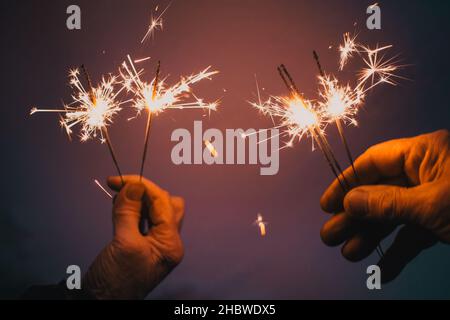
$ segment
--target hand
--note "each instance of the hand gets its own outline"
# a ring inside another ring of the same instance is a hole
[[[379,263],[382,271],[382,282],[388,282],[395,278],[407,264],[423,250],[433,245],[439,240],[445,243],[450,244],[450,134],[445,130],[408,139],[403,139],[386,142],[370,148],[354,163],[359,181],[350,167],[343,173],[351,185],[360,185],[346,194],[341,190],[338,181],[334,181],[322,197],[321,204],[324,211],[337,214],[331,217],[321,230],[321,236],[326,245],[337,246],[343,243],[342,255],[351,261],[359,261],[370,255],[382,239],[391,233],[400,225],[404,225],[397,235],[394,242]]]
[[[179,233],[184,215],[184,203],[182,198],[174,197],[151,182],[144,179],[141,184],[139,177],[133,176],[124,177],[125,184],[122,188],[121,178],[117,177],[109,178],[107,183],[113,190],[120,191],[115,199],[113,210],[114,238],[98,256],[83,279],[83,288],[98,299],[142,299],[163,280],[182,259],[183,255],[183,248]],[[149,219],[149,230],[147,235],[140,234],[139,225],[141,215]]]

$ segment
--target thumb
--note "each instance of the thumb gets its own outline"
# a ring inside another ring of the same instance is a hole
[[[142,200],[145,190],[144,184],[136,183],[130,183],[125,185],[115,199],[113,209],[113,217],[115,236],[120,234],[125,236],[129,233],[134,232],[139,232],[139,222],[142,205]]]
[[[356,218],[361,218],[379,220],[388,222],[415,223],[421,220],[418,216],[423,212],[422,208],[426,200],[420,186],[413,188],[407,188],[403,187],[379,185],[380,186],[364,186],[353,189],[344,199],[344,207],[346,212]]]

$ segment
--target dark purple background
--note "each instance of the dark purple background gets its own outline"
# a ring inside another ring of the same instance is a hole
[[[382,1],[382,31],[368,31],[365,27],[367,1],[267,1],[257,0],[175,1],[165,17],[165,31],[156,35],[156,42],[139,45],[156,1],[86,1],[1,1],[2,62],[1,189],[0,248],[1,296],[12,297],[31,284],[54,283],[62,279],[69,264],[79,264],[85,271],[100,249],[111,239],[111,202],[93,185],[92,178],[104,179],[115,172],[106,147],[96,142],[69,142],[60,129],[55,115],[27,116],[31,106],[59,107],[62,99],[68,100],[67,73],[69,67],[86,64],[95,82],[107,72],[115,72],[128,52],[137,57],[153,56],[146,67],[153,71],[155,61],[161,59],[163,74],[170,74],[172,80],[211,65],[222,72],[213,81],[197,85],[196,92],[209,99],[223,96],[221,109],[208,120],[199,112],[168,112],[158,117],[154,123],[146,172],[150,178],[172,193],[184,196],[187,206],[183,237],[187,253],[183,263],[151,294],[150,298],[272,298],[448,298],[450,294],[450,249],[441,245],[429,250],[408,267],[398,280],[375,293],[366,290],[366,267],[376,261],[375,255],[362,263],[352,264],[342,258],[338,249],[327,248],[320,240],[319,231],[327,217],[320,210],[318,198],[333,178],[319,152],[311,152],[310,142],[303,142],[281,153],[281,169],[277,176],[261,177],[257,166],[176,166],[172,164],[170,134],[176,128],[192,129],[193,121],[204,119],[204,128],[267,128],[271,123],[248,106],[246,100],[253,99],[255,72],[268,93],[284,94],[285,90],[276,72],[276,65],[283,62],[290,68],[298,84],[309,97],[316,92],[316,68],[311,56],[312,48],[320,51],[325,69],[334,71],[337,67],[337,52],[327,46],[340,43],[343,32],[353,31],[355,21],[362,40],[370,44],[393,44],[409,67],[402,73],[413,81],[402,81],[398,87],[380,87],[368,98],[366,108],[360,115],[360,128],[348,128],[348,136],[355,154],[380,141],[427,132],[449,127],[449,66],[448,57],[449,5],[443,1]],[[110,131],[125,172],[137,173],[142,146],[144,118],[127,123],[125,111]],[[76,2],[82,8],[82,31],[68,31],[65,26],[67,6]],[[260,211],[269,223],[267,237],[262,239],[253,223]],[[337,146],[336,133],[332,128],[329,133],[331,141]]]

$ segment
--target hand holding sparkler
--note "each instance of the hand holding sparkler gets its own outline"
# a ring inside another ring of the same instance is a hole
[[[184,203],[182,198],[170,196],[167,192],[148,180],[141,180],[139,176],[125,176],[125,186],[122,185],[120,177],[111,178],[107,181],[111,188],[119,192],[114,203],[113,213],[114,231],[114,238],[98,256],[83,279],[83,288],[97,299],[144,299],[150,291],[162,281],[183,258],[183,245],[179,234],[184,214]],[[139,230],[139,222],[141,213],[145,214],[152,224],[147,235],[142,235]]]
[[[363,186],[357,187],[347,194],[342,191],[337,180],[330,186],[321,199],[322,208],[329,213],[342,212],[330,218],[323,228],[321,234],[325,243],[334,246],[345,243],[341,253],[350,261],[358,261],[368,256],[376,247],[379,241],[395,230],[400,225],[405,225],[400,231],[395,241],[380,262],[384,282],[388,282],[397,276],[406,265],[423,250],[436,243],[436,238],[450,245],[450,133],[444,130],[438,132],[407,139],[389,141],[371,148],[354,162]],[[351,184],[357,182],[351,167],[344,172]],[[362,229],[353,222],[357,221],[370,223],[373,227]]]
[[[359,73],[358,82],[353,89],[350,85],[342,86],[334,76],[325,74],[319,60],[318,54],[314,51],[314,55],[320,74],[319,78],[321,87],[320,94],[321,101],[314,103],[304,98],[295,83],[292,77],[285,66],[281,65],[277,70],[290,93],[289,97],[272,97],[265,102],[261,102],[259,90],[258,91],[258,103],[250,103],[265,115],[269,115],[272,119],[277,118],[281,119],[281,124],[275,128],[285,128],[280,136],[289,136],[291,140],[285,145],[290,148],[296,139],[300,140],[306,135],[311,137],[323,154],[341,189],[346,194],[353,186],[348,180],[335,156],[332,148],[325,135],[324,129],[328,123],[335,123],[353,171],[353,176],[358,179],[357,171],[353,163],[353,158],[346,138],[344,134],[343,123],[357,124],[355,117],[364,100],[366,93],[380,84],[385,83],[396,85],[394,79],[399,77],[394,73],[400,67],[395,64],[394,58],[384,59],[381,53],[393,46],[378,47],[371,49],[356,42],[356,36],[352,37],[347,32],[344,36],[344,44],[339,48],[341,56],[340,69],[344,69],[349,60],[356,54],[361,56],[366,55],[363,59],[365,66]],[[380,246],[378,251],[379,257],[383,256],[383,252]]]

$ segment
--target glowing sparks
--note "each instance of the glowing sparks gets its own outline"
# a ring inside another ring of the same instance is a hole
[[[114,197],[106,190],[107,189],[103,187],[100,182],[96,179],[95,178],[94,182],[100,189],[101,190],[110,198],[112,199]]]
[[[359,73],[359,81],[357,87],[367,91],[382,83],[397,85],[393,78],[401,78],[394,73],[402,66],[397,64],[396,57],[390,58],[385,58],[384,51],[393,47],[392,45],[389,45],[381,47],[377,45],[374,50],[356,42],[356,36],[351,36],[350,33],[345,33],[343,37],[345,42],[339,47],[340,57],[340,70],[342,71],[350,59],[356,54],[362,57],[362,59],[365,65]],[[367,85],[370,79],[370,83],[367,87]]]
[[[258,214],[257,219],[254,223],[255,225],[259,227],[261,236],[263,237],[266,236],[267,232],[266,230],[267,222],[265,222],[261,214]]]
[[[140,114],[144,109],[154,114],[158,114],[169,109],[200,109],[212,111],[217,110],[218,102],[206,103],[203,99],[199,98],[192,93],[192,86],[197,83],[205,79],[211,79],[212,76],[218,73],[217,71],[210,71],[211,66],[198,73],[182,79],[173,86],[169,87],[166,85],[164,80],[157,81],[156,77],[149,83],[142,81],[141,77],[143,70],[137,70],[130,56],[128,56],[128,62],[124,62],[122,65],[121,75],[123,79],[123,85],[127,90],[135,95],[133,102],[134,109]],[[185,102],[186,98],[190,98],[194,101]],[[155,92],[155,81],[157,83]]]
[[[385,55],[381,54],[383,51],[388,49],[392,47],[392,45],[381,47],[377,46],[374,50],[367,47],[363,47],[367,57],[363,59],[365,66],[359,73],[359,87],[365,86],[370,79],[370,86],[366,90],[366,91],[371,89],[379,84],[384,83],[396,85],[395,78],[402,78],[394,73],[402,66],[396,64],[396,57],[390,58],[385,58]]]
[[[143,58],[134,60],[135,65],[136,64],[144,62],[151,59],[151,57],[147,57]]]
[[[159,9],[159,6],[157,6],[151,16],[150,23],[148,27],[148,29],[146,33],[140,43],[144,43],[147,39],[151,37],[154,40],[155,32],[159,30],[163,31],[163,17],[166,12],[169,8],[171,4],[170,4],[155,18],[153,13],[157,13]]]
[[[217,158],[219,156],[218,152],[214,146],[210,141],[206,140],[205,139],[204,143],[206,147],[210,153],[212,157]]]
[[[343,45],[340,45],[339,49],[340,55],[340,70],[343,70],[345,66],[353,55],[358,52],[358,45],[356,41],[357,36],[351,36],[349,32],[345,33],[343,37],[344,41]]]
[[[103,129],[112,123],[113,118],[121,109],[122,102],[117,102],[117,97],[123,89],[115,91],[115,85],[117,84],[116,77],[112,76],[107,78],[103,78],[101,83],[98,87],[91,90],[86,90],[83,86],[79,78],[80,73],[78,69],[70,70],[69,79],[69,83],[73,90],[72,97],[72,103],[65,105],[63,109],[57,110],[32,108],[30,114],[50,112],[64,114],[61,118],[60,123],[66,130],[69,136],[72,134],[72,128],[77,125],[81,125],[80,138],[83,142],[99,136],[102,142],[104,142]]]
[[[260,111],[264,115],[270,116],[273,119],[278,119],[280,124],[274,128],[282,129],[281,136],[288,136],[289,140],[286,145],[286,147],[292,147],[295,140],[299,141],[306,135],[310,135],[312,131],[317,129],[320,130],[322,123],[322,117],[319,110],[313,105],[311,101],[306,100],[296,95],[293,97],[285,97],[273,96],[267,101],[260,103],[251,103],[251,105]]]
[[[328,122],[332,122],[339,119],[357,126],[357,123],[355,117],[359,108],[363,104],[364,94],[363,90],[359,88],[353,89],[349,85],[343,86],[339,85],[338,80],[332,76],[326,76],[319,77],[321,88],[319,92],[322,99],[319,103],[321,109]]]

